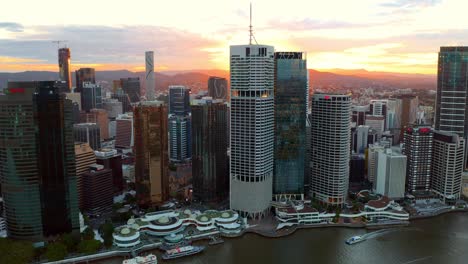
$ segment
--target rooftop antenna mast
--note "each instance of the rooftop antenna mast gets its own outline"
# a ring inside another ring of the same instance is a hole
[[[252,3],[250,3],[250,17],[249,34],[249,45],[252,45],[252,39],[254,40],[257,45],[258,45],[258,44],[256,40],[254,35],[253,35],[252,18]]]
[[[55,40],[57,41],[52,41],[52,43],[56,43],[57,45],[57,49],[61,48],[60,47],[60,43],[65,43],[69,41],[67,40]],[[66,45],[65,46],[66,48]]]

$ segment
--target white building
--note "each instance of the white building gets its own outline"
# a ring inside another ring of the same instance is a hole
[[[345,95],[341,94],[326,94],[314,93],[312,100],[311,125],[311,151],[310,192],[312,197],[324,203],[340,206],[344,204],[348,193],[349,171],[350,149],[351,99],[349,94]]]
[[[461,197],[463,166],[464,145],[465,143],[463,138],[456,134],[447,132],[434,131],[431,176],[431,183],[432,191],[440,197],[445,202],[452,202]]]
[[[383,116],[370,115],[366,115],[365,125],[377,131],[378,137],[379,140],[385,130],[385,117]]]
[[[376,181],[374,185],[375,191],[378,194],[386,196],[392,199],[399,199],[403,198],[405,193],[406,171],[406,163],[407,159],[406,156],[395,150],[390,149],[386,149],[385,151],[378,153],[377,176]]]
[[[363,154],[368,145],[368,139],[370,126],[362,125],[357,127],[356,132],[357,136],[357,140],[356,153]]]
[[[145,68],[146,72],[145,76],[146,92],[146,99],[150,101],[155,100],[155,88],[154,67],[154,52],[152,51],[146,51],[145,54]]]
[[[231,109],[231,127],[230,144],[231,148],[230,167],[231,186],[230,197],[231,209],[239,211],[241,215],[256,218],[262,217],[268,212],[272,195],[273,161],[274,123],[274,47],[263,45],[237,45],[230,47]]]
[[[368,148],[368,160],[367,164],[368,172],[368,181],[372,183],[374,183],[377,176],[377,170],[378,154],[379,152],[383,152],[386,148],[384,146],[377,143],[375,144],[370,144]]]

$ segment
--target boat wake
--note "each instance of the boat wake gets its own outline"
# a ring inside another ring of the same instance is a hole
[[[399,232],[416,231],[423,231],[417,228],[405,227],[403,228],[393,228],[383,229],[368,233],[367,233],[362,236],[366,239],[371,239],[375,238],[391,233]]]

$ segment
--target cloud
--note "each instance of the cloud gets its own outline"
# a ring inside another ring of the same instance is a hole
[[[23,25],[19,24],[20,23],[8,22],[0,22],[0,29],[5,29],[6,31],[15,32],[22,32],[24,30]]]

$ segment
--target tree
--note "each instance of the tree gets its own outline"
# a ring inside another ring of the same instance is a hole
[[[112,246],[113,242],[113,237],[114,227],[112,223],[113,222],[107,221],[100,227],[100,232],[104,240],[104,245],[106,248],[110,248]]]
[[[48,245],[47,248],[45,255],[49,262],[50,261],[56,261],[64,259],[68,254],[67,247],[66,245],[60,242],[55,242]]]
[[[90,240],[83,240],[79,243],[77,248],[79,253],[90,254],[96,253],[99,249],[101,246],[101,242],[97,240],[92,239]]]
[[[0,238],[0,263],[30,263],[34,257],[35,251],[32,243],[23,241],[11,240],[13,239]]]
[[[65,233],[67,234],[63,234],[60,238],[60,240],[66,247],[68,252],[72,252],[75,251],[76,247],[79,242],[79,238],[76,237],[69,233]]]
[[[87,227],[84,231],[82,235],[82,238],[85,240],[90,240],[94,238],[95,236],[94,231],[89,227]]]

